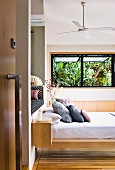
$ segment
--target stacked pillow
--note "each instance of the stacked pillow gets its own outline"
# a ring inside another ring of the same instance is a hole
[[[56,101],[61,103],[65,106],[67,106],[65,107],[69,106],[71,103],[69,98],[62,99],[64,98],[56,98]]]
[[[91,122],[91,120],[86,111],[85,110],[81,110],[81,114],[83,117],[85,122]]]
[[[31,99],[36,100],[38,100],[38,91],[40,90],[35,89],[37,90],[31,90]]]
[[[67,123],[78,122],[80,123],[85,122],[89,122],[91,121],[90,118],[85,110],[81,110],[76,107],[71,103],[69,99],[55,99],[57,100],[52,103],[52,107],[47,110],[44,111],[43,116],[47,117],[52,118],[52,124],[56,124],[60,122],[60,120]]]
[[[31,86],[31,99],[35,100],[42,99],[43,99],[43,86]]]
[[[43,111],[43,117],[47,117],[52,118],[52,124],[56,124],[59,123],[62,118],[61,116],[53,111],[53,109],[51,109]]]
[[[89,122],[91,121],[88,115],[85,110],[80,110],[72,104],[71,103],[69,99],[56,99],[56,100],[52,105],[54,112],[60,115],[62,118],[61,120],[64,122],[69,123],[73,122],[77,122],[81,123],[84,122]]]
[[[84,122],[84,119],[82,115],[81,114],[81,110],[80,110],[74,106],[72,105],[71,104],[68,108],[69,111],[72,117],[72,121],[75,122],[82,122],[80,123]]]
[[[62,118],[61,120],[67,123],[71,123],[72,122],[72,118],[70,114],[68,109],[60,102],[54,101],[52,105],[54,112],[60,115]]]

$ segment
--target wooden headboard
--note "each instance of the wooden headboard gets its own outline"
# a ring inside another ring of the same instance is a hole
[[[104,101],[73,101],[73,102],[78,108],[83,109],[87,111],[91,112],[95,111],[93,112],[115,112],[115,101],[113,100],[109,101],[111,100],[107,101],[108,100]]]

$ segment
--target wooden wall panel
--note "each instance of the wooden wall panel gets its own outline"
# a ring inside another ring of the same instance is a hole
[[[83,109],[90,112],[107,112],[105,111],[110,112],[115,112],[115,101],[73,101],[73,102],[79,109]]]
[[[82,107],[83,109],[82,104],[84,102],[78,101],[73,101],[72,104],[73,102],[76,106],[77,107],[81,109]]]
[[[101,101],[103,102],[99,102],[99,111],[106,111],[104,110],[109,111],[111,111],[109,112],[115,111],[115,101]]]
[[[92,111],[96,111],[94,112],[98,111],[99,107],[98,108],[98,103],[93,101],[85,101],[87,102],[82,102],[83,104],[82,105],[82,109],[84,109],[88,111],[88,110],[92,112]]]

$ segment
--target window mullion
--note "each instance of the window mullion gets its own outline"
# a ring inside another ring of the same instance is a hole
[[[81,57],[81,87],[83,87],[83,54]]]

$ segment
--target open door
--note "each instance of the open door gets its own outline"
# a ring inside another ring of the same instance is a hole
[[[15,68],[16,68],[15,64],[16,56],[15,57],[16,49],[15,50],[16,46],[15,40],[16,34],[16,0],[11,0],[7,1],[1,0],[0,3],[0,169],[3,170],[21,170],[21,163],[20,140],[20,123],[19,104],[18,100],[19,96],[19,76],[15,74]]]

